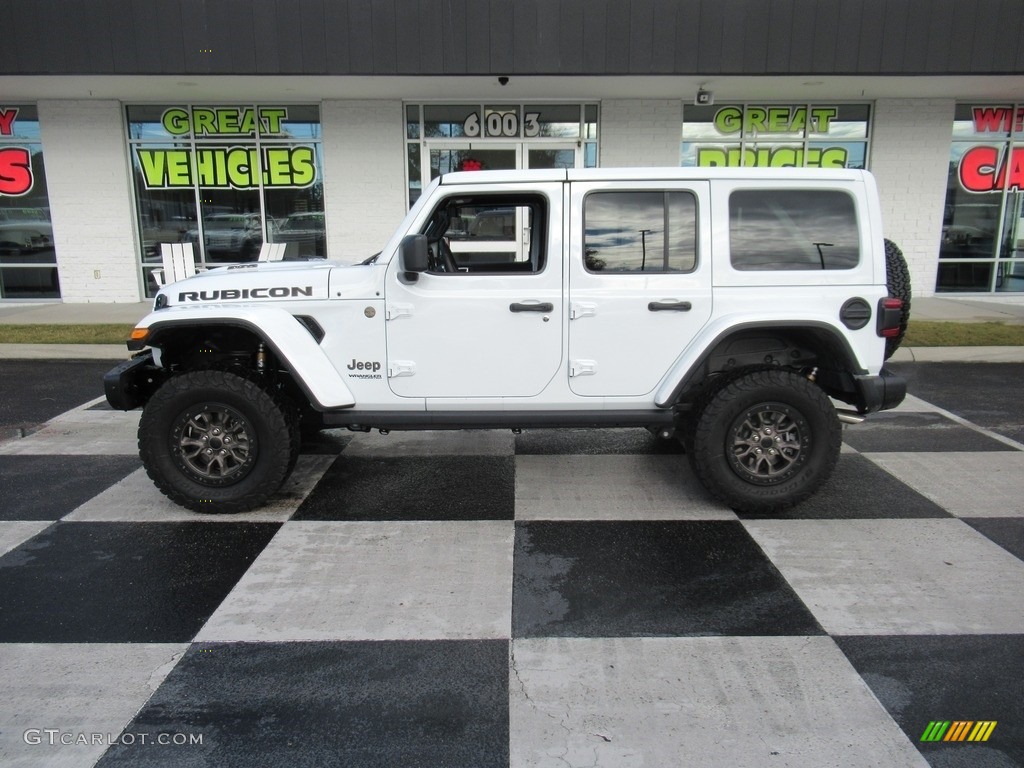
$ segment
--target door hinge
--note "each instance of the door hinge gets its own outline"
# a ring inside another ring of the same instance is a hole
[[[570,302],[570,318],[575,319],[595,316],[597,312],[597,304],[588,302],[575,302]]]
[[[410,377],[415,375],[416,363],[411,361],[393,361],[388,364],[388,378]]]
[[[414,308],[412,304],[393,303],[386,306],[386,320],[391,320],[405,316],[412,316]]]
[[[596,375],[597,371],[597,365],[596,361],[590,360],[571,360],[569,369],[570,377]]]

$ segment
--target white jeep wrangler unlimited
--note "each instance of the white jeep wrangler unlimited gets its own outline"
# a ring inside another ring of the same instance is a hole
[[[841,423],[902,402],[906,383],[882,369],[907,327],[910,279],[898,248],[884,240],[875,180],[867,171],[674,168],[480,172],[447,174],[429,185],[382,252],[354,266],[329,261],[260,263],[220,268],[164,287],[127,344],[137,355],[105,375],[106,398],[115,409],[144,407],[138,432],[142,461],[161,492],[197,512],[236,512],[259,506],[281,485],[295,464],[303,432],[324,428],[395,429],[638,427],[683,442],[695,473],[713,495],[736,510],[766,513],[806,500],[829,477],[840,451]]]

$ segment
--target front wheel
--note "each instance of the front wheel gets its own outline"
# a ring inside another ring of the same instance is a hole
[[[695,416],[690,461],[701,482],[716,497],[737,511],[752,513],[775,512],[799,503],[813,494],[829,477],[839,456],[841,444],[841,428],[832,403],[821,389],[798,373],[784,370],[759,370],[730,379],[714,392]]]
[[[298,431],[292,411],[279,397],[253,380],[227,371],[201,370],[175,376],[163,384],[148,402],[141,417],[138,435],[141,458],[149,476],[163,493],[177,503],[195,511],[213,513],[241,512],[260,506],[275,492],[291,471],[298,453]]]

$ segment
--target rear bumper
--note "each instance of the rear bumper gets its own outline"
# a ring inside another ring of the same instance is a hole
[[[906,395],[906,381],[901,377],[883,368],[879,375],[856,376],[854,379],[858,394],[858,408],[861,413],[869,413],[893,408],[899,405],[904,399]]]
[[[160,383],[160,369],[153,365],[152,351],[148,350],[116,366],[104,375],[104,387],[106,398],[111,407],[118,410],[131,410],[144,404]]]

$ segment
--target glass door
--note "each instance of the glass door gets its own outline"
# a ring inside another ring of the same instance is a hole
[[[424,179],[424,186],[440,174],[462,171],[497,170],[508,170],[520,168],[521,144],[502,144],[463,142],[432,143],[428,144],[430,162],[426,170],[430,175]]]
[[[525,167],[533,169],[568,169],[582,167],[582,150],[575,143],[563,144],[552,144],[545,142],[529,143],[525,145],[526,163]]]

